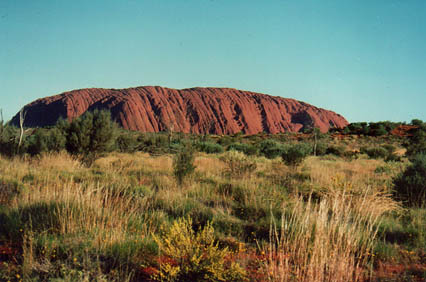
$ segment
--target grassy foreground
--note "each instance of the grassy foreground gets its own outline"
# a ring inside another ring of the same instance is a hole
[[[270,160],[263,157],[239,157],[252,164],[251,169],[237,171],[224,161],[224,154],[196,154],[194,174],[180,185],[173,177],[172,155],[153,156],[139,152],[132,154],[112,153],[98,159],[89,169],[64,152],[56,154],[45,154],[35,158],[0,159],[0,281],[370,281],[422,281],[425,277],[425,244],[426,208],[404,208],[391,198],[392,178],[404,168],[405,163],[370,159],[365,156],[351,160],[329,155],[322,157],[308,157],[298,169],[285,166],[279,158]]]

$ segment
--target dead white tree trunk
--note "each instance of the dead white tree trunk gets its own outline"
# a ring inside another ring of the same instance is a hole
[[[26,113],[24,112],[24,108],[21,108],[19,115],[20,117],[20,121],[19,119],[20,125],[20,134],[18,146],[18,151],[21,146],[23,138],[24,132],[23,124],[24,124],[25,117]]]
[[[4,124],[2,109],[0,109],[0,137],[3,133],[3,129],[4,127],[3,122]]]
[[[315,157],[317,154],[316,155],[317,147],[317,137],[318,133],[316,129],[315,127],[314,132],[314,148],[313,152]]]
[[[169,124],[168,131],[168,139],[169,147],[170,147],[173,140],[174,125],[172,123],[170,126]]]

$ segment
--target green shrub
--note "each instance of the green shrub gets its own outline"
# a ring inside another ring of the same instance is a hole
[[[0,154],[7,157],[11,157],[15,156],[18,152],[18,129],[15,127],[7,125],[3,125],[3,121],[0,121]]]
[[[389,154],[393,154],[396,150],[396,147],[394,145],[388,144],[384,144],[382,147],[387,150]]]
[[[361,147],[360,151],[363,153],[367,154],[370,158],[374,159],[378,159],[380,158],[385,159],[389,154],[388,150],[382,147]]]
[[[412,119],[411,124],[417,126],[421,126],[423,123],[423,121],[419,119]]]
[[[298,166],[312,151],[312,147],[308,144],[304,143],[298,143],[300,144],[291,145],[283,152],[281,156],[284,163],[287,165],[294,167]]]
[[[140,144],[140,149],[145,152],[152,154],[163,154],[171,152],[175,153],[178,151],[175,144],[180,143],[180,140],[173,139],[173,140],[170,139],[170,135],[163,133],[146,133],[140,136],[139,136],[137,140]]]
[[[227,148],[228,152],[229,150],[233,150],[237,151],[242,152],[247,155],[256,155],[257,153],[257,148],[254,146],[250,144],[242,143],[234,143],[228,146],[230,147]]]
[[[330,145],[326,150],[326,154],[329,154],[341,157],[344,155],[346,148],[343,146],[338,146]]]
[[[327,152],[328,147],[326,143],[322,142],[318,142],[320,143],[317,143],[316,148],[316,155],[318,156],[322,156],[326,154]]]
[[[398,123],[387,121],[382,121],[380,122],[371,122],[367,124],[366,122],[362,122],[352,123],[347,126],[344,131],[344,133],[348,134],[352,134],[374,136],[380,136],[388,134],[388,133],[396,127],[402,123]]]
[[[282,155],[282,154],[285,150],[284,145],[281,143],[271,139],[269,139],[262,141],[259,145],[259,152],[267,158],[272,159]]]
[[[220,157],[220,160],[224,162],[226,166],[225,174],[229,176],[236,177],[241,177],[255,171],[257,166],[254,160],[246,156],[244,153],[236,151],[229,151]]]
[[[383,124],[379,123],[370,123],[370,126],[369,135],[374,136],[382,136],[388,134],[388,132]]]
[[[389,166],[378,166],[374,171],[375,173],[380,174],[387,174],[391,173],[392,170],[391,169]]]
[[[343,156],[346,160],[351,161],[349,160],[357,159],[359,156],[359,152],[355,151],[346,151],[343,154]]]
[[[405,146],[407,149],[406,155],[410,157],[414,156],[417,154],[421,153],[426,154],[426,123],[422,123],[421,124],[419,120],[415,121],[417,128],[410,130],[410,135],[409,140]]]
[[[185,144],[185,146],[176,154],[175,155],[173,161],[173,169],[174,175],[176,180],[179,185],[182,185],[185,178],[190,175],[195,171],[194,161],[195,157],[193,148],[189,144]]]
[[[420,257],[424,251],[424,247],[426,244],[426,209],[422,208],[412,208],[403,210],[402,212],[384,217],[379,225],[378,236],[378,242],[384,242],[390,245],[389,248],[397,252],[397,254],[393,256],[387,256],[388,258],[400,260],[403,253],[400,252],[401,249],[412,250],[411,256],[415,257],[415,251]],[[399,248],[395,248],[395,245],[399,245]],[[386,253],[381,255],[386,257]]]
[[[390,153],[386,156],[385,161],[386,162],[399,162],[401,161],[401,157],[393,153]]]
[[[413,160],[411,165],[407,167],[405,171],[399,175],[394,179],[394,195],[396,199],[403,201],[406,205],[411,206],[424,206],[426,202],[426,154],[418,154]]]
[[[169,151],[171,153],[176,153],[180,151],[184,148],[185,145],[181,143],[177,142],[174,142],[170,144]]]
[[[39,128],[35,130],[33,134],[26,139],[26,151],[32,156],[40,154],[46,152],[58,152],[65,149],[66,139],[65,135],[61,130],[56,127],[49,129],[45,129]]]
[[[218,140],[218,144],[219,144],[225,147],[229,145],[233,142],[233,138],[227,135],[224,136],[223,136]]]
[[[388,153],[384,160],[387,162],[394,161],[401,161],[401,158],[397,155],[395,154],[396,148],[394,145],[388,144],[386,144],[382,146],[382,147],[387,150],[387,154]]]
[[[139,143],[135,137],[130,133],[132,132],[122,131],[118,136],[115,142],[115,146],[118,151],[123,152],[132,153],[138,150],[139,144]]]
[[[207,142],[201,142],[197,143],[196,147],[200,152],[204,152],[210,154],[221,153],[224,151],[222,146],[219,144],[211,142],[205,141]]]
[[[230,260],[232,253],[228,248],[219,249],[219,245],[214,238],[214,229],[209,221],[205,227],[196,232],[192,228],[192,219],[177,219],[169,229],[165,231],[158,237],[154,235],[154,240],[158,244],[159,250],[164,258],[160,263],[158,273],[154,274],[152,278],[157,281],[246,281],[246,274],[244,269],[237,263]]]
[[[352,123],[347,126],[344,133],[349,134],[355,134],[359,135],[363,134],[364,135],[368,135],[370,129],[367,123],[365,122],[358,122],[356,123]]]
[[[159,133],[149,133],[144,135],[144,142],[145,146],[146,146],[167,147],[169,144],[169,140],[167,135]]]

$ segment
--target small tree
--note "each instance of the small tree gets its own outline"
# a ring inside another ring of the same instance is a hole
[[[90,165],[101,153],[106,152],[112,149],[116,138],[116,124],[111,120],[111,116],[109,111],[96,110],[92,112],[87,112],[80,117],[75,119],[67,126],[64,129],[66,133],[66,148],[69,153],[80,156],[84,162]],[[64,127],[62,124],[60,127]]]
[[[195,171],[196,166],[194,166],[194,158],[195,160],[194,150],[191,145],[187,144],[185,144],[182,148],[174,157],[173,161],[173,165],[174,175],[176,179],[178,184],[181,185],[183,184],[185,178],[190,175]]]

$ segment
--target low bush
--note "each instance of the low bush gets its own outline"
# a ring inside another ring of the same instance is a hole
[[[214,229],[209,221],[205,227],[196,232],[192,228],[192,221],[190,218],[186,219],[181,218],[173,222],[172,226],[157,237],[154,234],[154,239],[162,256],[160,260],[158,273],[154,274],[152,278],[157,281],[246,281],[246,274],[244,269],[237,263],[230,260],[232,253],[228,248],[219,248],[218,242],[215,242]]]
[[[115,146],[116,148],[119,152],[123,152],[132,153],[138,150],[139,144],[138,140],[130,133],[132,132],[128,132],[122,131],[119,135],[116,140]]]
[[[221,146],[226,146],[230,145],[233,141],[233,138],[230,136],[226,135],[219,138],[221,139],[218,140],[218,144],[223,145]]]
[[[330,145],[326,150],[326,154],[329,154],[341,157],[344,155],[346,148],[344,146],[340,146]]]
[[[58,152],[65,149],[66,139],[65,134],[56,127],[48,130],[37,128],[33,134],[26,139],[26,150],[31,156],[38,155],[45,152]]]
[[[426,154],[418,154],[413,160],[411,165],[407,167],[405,171],[399,175],[394,179],[394,195],[397,200],[403,201],[406,205],[411,206],[424,206],[426,202]]]
[[[374,136],[380,136],[388,134],[388,132],[383,124],[379,123],[370,123],[370,126],[369,135]]]
[[[298,143],[300,144],[291,145],[283,152],[281,156],[284,163],[287,165],[294,167],[298,166],[312,151],[312,147],[308,144],[304,143]]]
[[[382,147],[386,150],[387,150],[389,154],[393,154],[396,150],[396,147],[394,145],[390,144],[384,144]]]
[[[380,174],[387,174],[391,173],[391,168],[388,166],[378,166],[374,171],[375,173]]]
[[[7,157],[11,157],[15,156],[18,152],[18,129],[12,126],[8,125],[4,126],[2,121],[0,121],[0,154]]]
[[[174,156],[173,163],[173,172],[176,180],[179,185],[182,185],[185,178],[190,175],[195,171],[194,161],[195,157],[193,147],[188,144],[187,144]]]
[[[418,127],[414,128],[408,132],[412,135],[409,137],[409,141],[404,145],[407,149],[406,155],[410,157],[414,156],[417,154],[421,153],[426,154],[426,122],[423,122],[419,120],[415,120],[412,124]]]
[[[236,151],[229,151],[220,157],[220,160],[226,164],[225,175],[236,177],[241,177],[248,174],[254,172],[257,166],[254,160],[248,157],[243,153]]]
[[[146,133],[138,137],[138,140],[141,144],[141,150],[145,152],[147,152],[151,154],[163,154],[169,152],[171,148],[170,148],[172,144],[168,141],[170,141],[169,136],[163,133]]]
[[[282,155],[282,154],[285,150],[284,145],[281,143],[271,139],[269,139],[262,141],[259,145],[259,150],[260,154],[266,157],[266,158],[273,159],[277,157]]]
[[[242,143],[234,143],[230,145],[229,146],[227,149],[228,151],[233,150],[237,151],[242,152],[247,155],[256,155],[257,153],[257,148],[254,146],[250,144]]]
[[[327,143],[323,142],[319,142],[318,144],[317,142],[316,148],[316,152],[315,152],[317,156],[322,156],[326,154],[327,152],[328,146],[327,148]]]
[[[399,162],[401,161],[401,157],[393,153],[390,153],[386,156],[385,161],[386,162]]]
[[[360,150],[361,154],[362,153],[368,154],[369,158],[375,159],[379,159],[380,158],[385,159],[389,154],[388,150],[382,147],[361,147]]]
[[[202,152],[209,153],[207,154],[221,153],[224,151],[223,147],[219,144],[211,142],[205,141],[207,142],[198,142],[196,146],[199,151]]]

